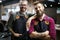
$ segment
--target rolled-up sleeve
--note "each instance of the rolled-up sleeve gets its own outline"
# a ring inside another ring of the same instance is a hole
[[[56,35],[55,24],[54,20],[52,18],[48,21],[50,21],[49,29],[49,33],[52,39],[55,40],[56,40]]]
[[[34,30],[34,20],[31,20],[31,21],[29,29],[29,34],[31,34]]]

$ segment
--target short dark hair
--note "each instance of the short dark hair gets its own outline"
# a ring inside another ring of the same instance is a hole
[[[40,3],[44,6],[43,2],[37,1],[36,1],[32,4],[35,5],[36,5]]]
[[[28,1],[27,0],[21,1],[20,0],[19,5],[20,7],[22,3],[25,2],[26,2],[27,5],[28,3]]]

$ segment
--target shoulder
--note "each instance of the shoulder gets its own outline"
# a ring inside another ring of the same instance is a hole
[[[53,18],[48,16],[47,19],[49,22],[50,23],[55,23]]]
[[[18,14],[18,12],[17,12],[13,14],[13,18],[15,21]]]
[[[51,17],[47,16],[45,16],[45,20],[49,20],[47,21],[51,22],[55,20]]]
[[[29,28],[30,26],[30,24],[35,17],[35,15],[31,17],[27,20],[26,25],[28,25]]]
[[[46,23],[50,24],[55,23],[53,18],[46,15],[44,18],[45,22]]]
[[[34,18],[35,20],[35,15],[31,16],[27,21],[29,24]]]
[[[49,22],[54,22],[54,19],[51,17],[49,17]]]

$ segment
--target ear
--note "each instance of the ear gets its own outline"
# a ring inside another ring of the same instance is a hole
[[[43,5],[42,4],[43,11],[45,9]]]

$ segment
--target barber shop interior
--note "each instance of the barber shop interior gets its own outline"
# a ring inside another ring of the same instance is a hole
[[[60,0],[0,0],[0,40],[60,40]]]

